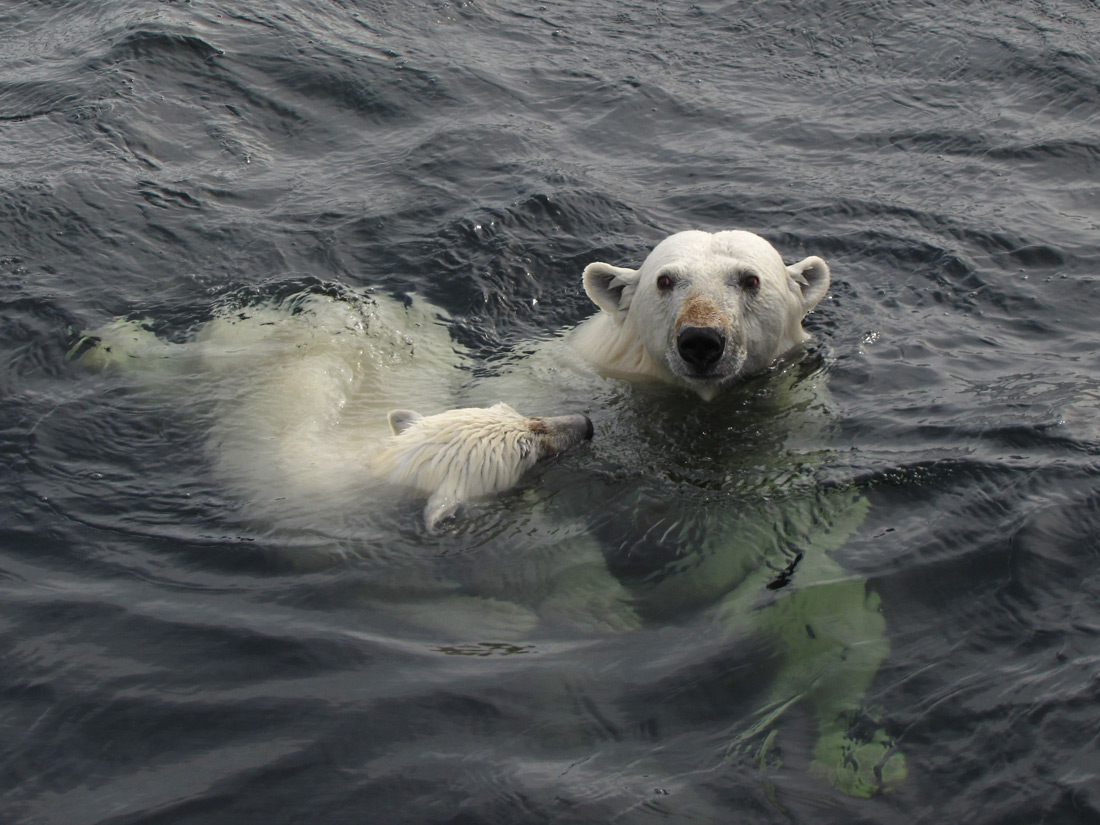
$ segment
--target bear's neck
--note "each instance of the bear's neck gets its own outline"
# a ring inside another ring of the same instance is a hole
[[[629,377],[645,377],[668,380],[668,370],[654,360],[645,349],[632,318],[628,317],[619,323],[604,310],[577,326],[572,337],[572,344],[578,353],[601,372]]]

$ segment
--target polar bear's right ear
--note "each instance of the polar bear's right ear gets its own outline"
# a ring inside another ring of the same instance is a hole
[[[424,417],[415,411],[398,409],[389,412],[388,417],[389,423],[394,434],[399,435],[410,426]]]
[[[612,266],[601,262],[595,262],[588,265],[583,272],[583,283],[585,291],[591,300],[618,322],[621,323],[628,310],[640,276],[636,270]]]
[[[792,289],[801,296],[803,315],[815,307],[825,295],[830,284],[830,269],[824,260],[816,256],[811,256],[795,264],[788,266],[787,270],[792,281]]]

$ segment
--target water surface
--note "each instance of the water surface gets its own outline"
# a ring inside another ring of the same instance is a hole
[[[1097,663],[1100,658],[1100,369],[1095,322],[1100,299],[1100,11],[1095,2],[904,3],[354,2],[58,2],[0,4],[0,492],[0,813],[27,823],[594,822],[1092,822],[1100,815]],[[749,640],[700,632],[704,604],[650,612],[642,630],[593,636],[562,628],[504,642],[490,622],[445,643],[383,608],[404,596],[475,590],[487,571],[524,578],[522,511],[531,497],[552,502],[576,532],[598,536],[610,566],[629,584],[665,562],[635,527],[568,496],[576,480],[631,496],[610,512],[707,511],[751,495],[752,462],[735,461],[768,406],[768,379],[725,408],[692,409],[673,397],[629,393],[605,403],[618,412],[585,453],[566,457],[442,537],[416,530],[414,506],[365,531],[323,523],[291,535],[254,524],[212,476],[195,419],[117,376],[84,374],[63,357],[79,331],[125,313],[150,317],[166,339],[181,336],[232,295],[265,298],[320,282],[428,298],[448,313],[450,335],[475,353],[474,375],[592,312],[578,275],[592,259],[635,266],[663,236],[685,228],[755,230],[791,261],[816,253],[830,261],[835,285],[806,324],[816,341],[799,368],[828,388],[827,425],[789,448],[787,491],[854,483],[871,502],[866,519],[832,556],[881,596],[890,653],[867,694],[908,758],[909,777],[894,794],[861,801],[839,795],[807,774],[813,720],[796,712],[782,722],[783,764],[762,770],[727,750],[761,699],[744,673],[772,655]]]

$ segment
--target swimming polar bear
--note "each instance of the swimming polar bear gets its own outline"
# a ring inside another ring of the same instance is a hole
[[[593,422],[583,414],[544,417],[525,417],[507,404],[452,409],[428,416],[406,409],[385,410],[399,398],[392,393],[407,368],[432,387],[434,378],[446,385],[454,358],[440,328],[420,310],[341,291],[340,297],[306,291],[282,300],[220,311],[182,343],[171,343],[155,335],[148,320],[118,319],[84,336],[72,350],[84,367],[100,370],[112,367],[141,372],[147,380],[173,384],[182,376],[203,376],[202,394],[217,400],[206,443],[219,475],[259,515],[285,518],[294,510],[315,513],[319,499],[385,486],[425,497],[424,521],[431,533],[466,504],[513,488],[536,463],[592,438]],[[419,400],[436,405],[423,390],[398,396],[404,402]],[[414,341],[404,333],[418,327],[422,334]]]
[[[113,365],[169,376],[201,370],[212,380],[249,389],[229,402],[221,397],[211,435],[214,457],[225,478],[251,482],[250,499],[284,498],[312,490],[330,492],[352,482],[371,462],[366,459],[382,439],[382,413],[421,401],[428,408],[448,407],[457,395],[456,370],[466,359],[436,320],[439,311],[418,300],[407,306],[342,289],[335,295],[305,291],[279,300],[240,306],[229,303],[191,334],[185,343],[169,343],[154,334],[148,321],[121,319],[92,332],[75,349],[83,365],[100,369]],[[688,387],[706,402],[747,376],[760,373],[808,338],[800,322],[828,291],[829,268],[815,256],[788,267],[768,241],[752,233],[687,231],[670,236],[655,247],[638,271],[595,262],[583,271],[584,290],[601,311],[572,331],[571,349],[600,374],[630,380]],[[507,462],[490,449],[468,454],[496,460],[501,467],[463,463],[458,477],[435,478],[436,491],[412,483],[430,497],[447,487],[428,511],[432,527],[457,508],[443,504],[468,483],[483,495],[513,487],[531,453]],[[531,380],[525,370],[556,369],[566,360],[560,346],[548,346],[485,384],[500,397],[539,397],[540,409],[561,397],[561,380]],[[484,419],[487,414],[465,406],[462,413],[451,410],[446,421]],[[472,426],[450,431],[476,442],[494,430]],[[506,438],[508,417],[500,414],[498,436]],[[401,444],[426,431],[426,425],[413,428]],[[499,475],[490,490],[477,476]],[[519,374],[519,385],[506,380]]]
[[[205,443],[217,476],[261,518],[281,523],[296,509],[301,523],[381,500],[386,493],[369,467],[383,444],[403,438],[423,460],[440,447],[420,438],[433,423],[393,409],[489,409],[501,397],[529,410],[584,410],[600,416],[593,468],[542,498],[509,501],[524,513],[523,575],[487,563],[487,551],[462,572],[461,596],[405,601],[407,622],[440,633],[475,627],[504,641],[521,640],[544,622],[596,634],[703,616],[722,637],[760,636],[774,647],[768,694],[756,719],[730,741],[730,754],[753,747],[769,762],[778,718],[798,702],[812,709],[819,723],[813,770],[847,793],[865,796],[891,787],[905,775],[904,759],[886,734],[859,716],[863,696],[889,649],[878,597],[828,558],[862,523],[868,504],[859,491],[840,485],[819,487],[808,467],[820,462],[824,388],[820,374],[807,379],[797,368],[803,318],[829,290],[829,267],[816,256],[787,267],[770,243],[748,232],[676,233],[656,246],[637,270],[596,262],[585,268],[582,285],[600,311],[572,330],[535,342],[520,356],[475,371],[471,356],[451,340],[437,309],[415,298],[407,303],[329,284],[275,299],[231,301],[176,343],[167,343],[140,321],[112,322],[76,355],[88,367],[121,366],[194,379],[213,403]],[[457,497],[445,493],[434,503],[426,481],[428,523]],[[462,437],[440,453],[463,454]],[[463,473],[476,477],[478,467],[458,461]]]
[[[877,595],[849,577],[824,552],[837,548],[863,522],[867,500],[856,491],[839,488],[784,501],[779,508],[765,499],[761,513],[725,515],[723,527],[704,514],[703,548],[677,561],[677,576],[653,576],[643,589],[645,603],[663,610],[686,599],[707,602],[706,594],[716,594],[715,621],[730,631],[743,626],[743,616],[753,616],[752,628],[775,641],[785,653],[757,721],[731,743],[731,750],[759,735],[766,737],[756,758],[767,761],[778,717],[801,700],[812,708],[819,724],[812,771],[851,795],[865,796],[891,789],[907,775],[904,757],[881,728],[861,736],[851,732],[860,716],[863,696],[889,648]],[[828,292],[831,271],[823,259],[814,255],[788,266],[767,240],[746,231],[685,231],[660,241],[637,270],[598,262],[587,265],[582,278],[587,295],[602,310],[575,329],[572,344],[600,372],[635,382],[651,382],[687,388],[705,402],[722,402],[724,391],[769,368],[808,339],[801,322]],[[788,558],[788,568],[769,566],[768,557],[785,558],[768,546],[776,538],[775,524],[803,520],[798,535],[811,547]],[[761,609],[763,592],[785,590]],[[785,591],[797,567],[801,584]]]
[[[488,408],[461,408],[426,417],[410,410],[394,410],[387,415],[394,434],[371,462],[372,472],[389,483],[413,488],[428,496],[424,514],[427,527],[432,530],[470,499],[485,497],[514,487],[522,475],[540,460],[552,456],[593,436],[593,424],[587,416],[580,414],[552,417],[525,417],[503,402]]]

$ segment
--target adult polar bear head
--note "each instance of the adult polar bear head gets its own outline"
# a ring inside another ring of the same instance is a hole
[[[765,370],[776,358],[808,339],[800,321],[825,295],[831,280],[826,262],[815,256],[786,267],[777,251],[765,239],[746,231],[686,231],[672,235],[656,246],[637,270],[597,262],[587,266],[583,275],[584,290],[602,311],[576,329],[575,347],[601,371],[632,379],[652,379],[689,387],[707,401],[738,379]]]
[[[412,488],[429,496],[424,512],[427,527],[432,530],[467,501],[509,489],[540,460],[556,454],[592,436],[594,427],[588,417],[580,414],[554,417],[526,417],[506,404],[499,403],[490,407],[453,409],[431,416],[423,416],[410,410],[394,410],[389,413],[389,421],[394,434],[374,458],[372,468],[377,475],[391,483]]]

